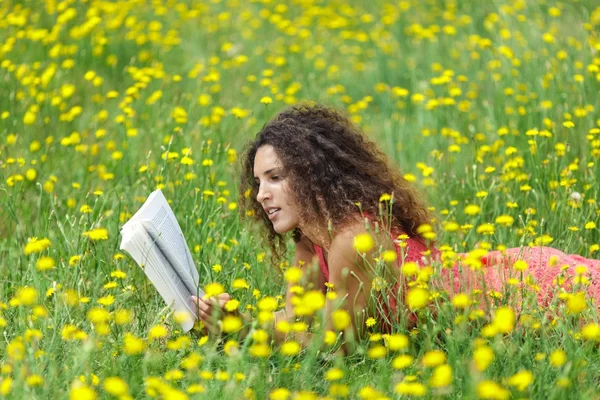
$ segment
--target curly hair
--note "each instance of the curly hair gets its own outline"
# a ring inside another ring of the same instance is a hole
[[[411,237],[419,237],[417,227],[430,223],[430,215],[420,193],[403,177],[399,170],[375,143],[366,138],[362,131],[338,110],[322,105],[300,104],[284,110],[264,125],[254,140],[248,144],[243,154],[240,193],[240,210],[243,216],[249,215],[262,222],[267,231],[267,237],[274,259],[280,260],[286,251],[284,236],[277,233],[256,197],[259,188],[254,178],[254,164],[256,153],[261,146],[271,145],[281,161],[297,204],[302,211],[301,220],[306,223],[326,223],[334,230],[340,229],[360,215],[358,205],[363,213],[373,216],[380,216],[380,196],[387,193],[393,197],[387,210],[389,226],[399,228]],[[301,232],[294,230],[294,240],[299,241]]]

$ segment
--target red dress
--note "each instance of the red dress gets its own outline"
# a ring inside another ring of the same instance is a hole
[[[600,299],[600,260],[587,259],[579,255],[569,255],[559,250],[545,246],[539,247],[511,248],[504,251],[491,251],[479,260],[484,265],[479,272],[459,263],[454,263],[451,268],[442,268],[441,277],[430,283],[430,287],[446,291],[451,298],[456,293],[464,292],[469,293],[476,289],[482,290],[482,295],[489,295],[491,290],[501,293],[505,291],[508,279],[516,278],[521,282],[520,276],[531,275],[529,283],[537,293],[538,304],[542,307],[548,306],[560,287],[570,294],[576,291],[585,291],[587,298],[598,303]],[[386,332],[390,332],[394,321],[398,321],[398,312],[404,312],[407,317],[410,325],[416,323],[416,315],[407,311],[408,307],[397,308],[398,303],[404,303],[404,291],[398,283],[393,289],[393,293],[382,294],[378,299],[378,305],[383,312],[377,319],[383,320],[379,327]],[[428,247],[419,239],[409,238],[404,241],[407,246],[401,247],[395,240],[399,267],[405,262],[414,262],[424,266],[430,261],[422,255],[428,253]],[[329,281],[329,272],[322,248],[313,244],[313,248],[318,257],[320,268],[326,280]],[[519,259],[524,260],[529,267],[523,272],[515,270],[512,265]],[[433,259],[439,259],[440,251],[434,248],[429,253]],[[466,258],[468,254],[458,254],[458,258]],[[405,287],[406,281],[401,281]]]

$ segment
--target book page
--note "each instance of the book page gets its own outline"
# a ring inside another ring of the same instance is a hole
[[[123,237],[120,248],[128,252],[132,257],[143,269],[146,275],[155,287],[167,305],[169,305],[178,315],[178,317],[188,315],[180,321],[183,329],[187,332],[192,328],[197,317],[197,312],[196,307],[191,298],[192,293],[190,293],[185,285],[140,223],[126,225],[122,231]]]
[[[181,229],[173,212],[166,199],[160,190],[156,190],[151,194],[143,205],[123,227],[126,228],[128,224],[136,222],[141,222],[150,236],[167,259],[187,288],[189,292],[203,297],[204,293],[198,286],[199,282],[199,276]]]

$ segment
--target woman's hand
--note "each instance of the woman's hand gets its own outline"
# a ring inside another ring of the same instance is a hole
[[[222,293],[222,294],[206,299],[200,297],[192,296],[192,300],[197,306],[199,319],[203,322],[209,333],[213,335],[219,335],[221,331],[219,324],[219,322],[222,318],[225,312],[224,307],[227,302],[231,300],[231,296],[227,293]]]

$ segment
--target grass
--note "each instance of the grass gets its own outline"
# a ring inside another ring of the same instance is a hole
[[[183,336],[158,294],[132,259],[119,252],[119,229],[154,189],[161,188],[171,203],[194,255],[203,285],[217,281],[254,314],[260,298],[282,296],[289,262],[273,266],[258,233],[237,215],[239,153],[267,119],[287,105],[310,99],[344,109],[425,193],[437,215],[438,241],[457,252],[543,244],[597,260],[600,241],[599,219],[600,136],[597,97],[600,86],[600,42],[597,36],[600,14],[593,1],[508,1],[480,2],[404,1],[390,3],[355,1],[278,3],[227,1],[200,2],[4,2],[0,7],[0,69],[0,257],[1,395],[13,398],[186,398],[398,398],[402,396],[489,398],[596,398],[600,381],[598,317],[590,298],[582,312],[573,312],[572,289],[548,311],[531,306],[514,329],[490,334],[496,313],[473,314],[474,306],[458,309],[443,297],[433,301],[435,312],[421,310],[422,322],[415,331],[399,325],[396,332],[409,338],[410,345],[400,351],[390,350],[390,339],[374,336],[349,358],[313,347],[288,357],[274,344],[269,357],[252,356],[255,340],[213,343],[197,332]],[[82,234],[97,228],[106,229],[107,239],[94,241]],[[47,239],[51,243],[26,252],[30,238]],[[410,355],[413,361],[400,370],[398,354]],[[383,358],[367,351],[385,343]],[[466,213],[467,205],[479,205],[480,212]],[[513,223],[497,222],[500,216],[512,217]]]

